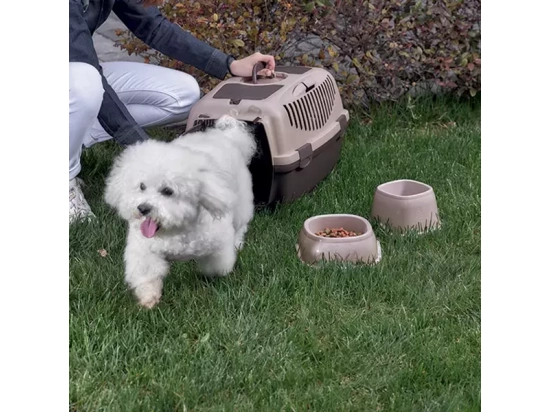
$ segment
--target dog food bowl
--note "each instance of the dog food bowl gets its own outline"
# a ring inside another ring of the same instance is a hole
[[[299,236],[299,242],[297,246],[298,256],[304,263],[313,264],[323,261],[346,261],[356,263],[365,263],[369,264],[378,263],[381,258],[381,250],[380,245],[375,236],[370,223],[362,217],[346,214],[333,214],[331,215],[321,215],[310,218],[305,221]],[[327,229],[342,229],[355,232],[358,236],[342,237],[326,237],[316,234]]]
[[[381,224],[386,225],[394,229],[407,230],[416,230],[419,232],[423,232],[439,228],[440,224],[436,199],[435,194],[432,187],[424,183],[412,180],[396,180],[378,186],[375,192],[371,213],[371,217],[379,220]]]

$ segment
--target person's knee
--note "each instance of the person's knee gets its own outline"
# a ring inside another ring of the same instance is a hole
[[[200,88],[196,80],[191,76],[185,73],[182,73],[183,77],[183,81],[180,83],[181,87],[178,93],[178,100],[174,103],[175,107],[172,109],[179,115],[187,115],[190,111],[192,107],[200,98],[201,93]]]
[[[77,63],[70,63],[70,68],[69,72],[70,76],[69,95],[70,102],[78,111],[85,112],[88,116],[96,117],[99,112],[103,99],[104,90],[101,76],[98,70],[92,66],[86,63]]]
[[[201,93],[200,87],[197,81],[193,78],[192,79],[189,83],[189,100],[191,101],[191,105],[193,105],[199,101]]]

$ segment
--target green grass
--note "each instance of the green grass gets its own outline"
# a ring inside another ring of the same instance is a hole
[[[291,204],[258,212],[250,229],[247,244],[231,277],[209,282],[197,275],[194,263],[175,263],[166,282],[161,305],[150,311],[139,308],[123,283],[123,252],[126,228],[101,199],[105,176],[115,153],[121,150],[113,143],[98,145],[84,154],[85,192],[99,221],[70,227],[70,403],[76,411],[480,411],[480,249],[481,147],[479,102],[434,101],[375,108],[368,123],[354,118],[349,128],[340,162],[332,174],[312,193]],[[382,182],[402,178],[418,179],[434,186],[443,223],[442,230],[421,236],[393,234],[373,224],[383,249],[383,259],[377,266],[344,268],[336,264],[313,270],[298,262],[294,247],[302,222],[311,215],[325,213],[352,213],[368,217],[375,187]],[[106,257],[99,256],[99,248],[109,251]],[[156,131],[156,136],[174,135],[164,131]]]

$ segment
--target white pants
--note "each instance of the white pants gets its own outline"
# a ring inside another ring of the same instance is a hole
[[[195,79],[186,73],[154,65],[132,62],[110,62],[102,64],[104,76],[139,125],[145,128],[164,125],[185,120],[191,108],[200,98],[200,89]],[[75,178],[81,170],[80,159],[83,146],[89,147],[96,143],[111,139],[110,135],[104,130],[97,119],[104,93],[100,73],[90,64],[69,62],[69,179]]]

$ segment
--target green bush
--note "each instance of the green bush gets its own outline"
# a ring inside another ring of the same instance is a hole
[[[274,55],[280,64],[305,65],[327,68],[335,75],[347,107],[362,102],[396,100],[411,90],[426,87],[460,95],[467,93],[473,96],[481,90],[481,0],[372,0],[363,2],[354,0],[321,0],[310,2],[296,0],[280,1],[270,0],[188,1],[168,0],[161,9],[169,19],[215,47],[233,55],[243,57],[257,51]],[[205,92],[211,89],[217,82],[197,70],[152,51],[128,33],[121,33],[120,47],[131,53],[138,54],[161,65],[186,71],[196,76]],[[322,40],[314,54],[301,54],[291,47],[310,35],[316,35]]]

